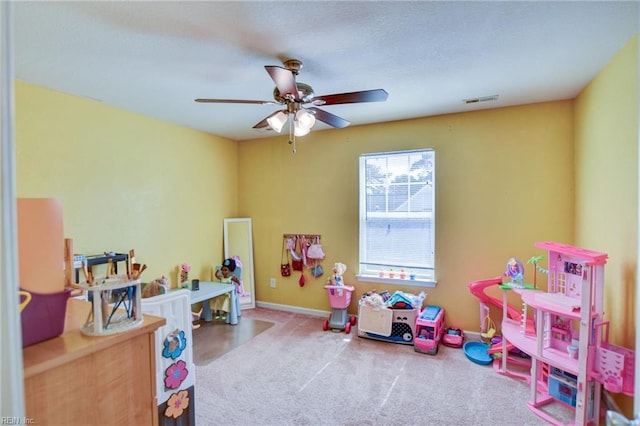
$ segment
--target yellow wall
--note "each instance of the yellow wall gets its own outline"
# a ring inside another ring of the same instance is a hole
[[[638,123],[638,39],[636,35],[579,95],[575,101],[576,191],[576,209],[575,226],[578,245],[609,253],[609,258],[605,271],[605,319],[611,321],[611,342],[627,348],[635,348],[635,303],[637,287],[638,223],[638,144],[639,140]],[[617,401],[629,418],[633,412],[632,398],[617,397]]]
[[[238,143],[22,82],[16,82],[17,140],[17,188],[19,197],[54,197],[63,200],[65,235],[74,239],[76,252],[92,253],[135,248],[140,262],[149,264],[148,279],[168,274],[175,285],[175,266],[183,261],[194,265],[193,277],[209,278],[210,267],[222,259],[222,219],[226,217],[253,217],[256,297],[258,301],[326,311],[330,308],[323,285],[327,276],[315,280],[306,272],[307,284],[300,288],[297,274],[287,279],[279,275],[282,233],[320,233],[327,253],[326,270],[339,261],[347,264],[346,282],[357,287],[355,298],[372,288],[418,290],[356,281],[358,254],[358,156],[362,153],[430,147],[436,149],[437,231],[436,236],[438,288],[428,289],[427,302],[446,307],[448,321],[469,330],[479,330],[479,303],[467,291],[468,282],[500,275],[509,256],[525,259],[542,253],[532,245],[545,239],[578,244],[611,254],[609,274],[624,275],[625,286],[632,282],[628,270],[635,270],[637,201],[637,105],[637,83],[632,65],[637,58],[636,45],[627,46],[578,99],[431,117],[405,121],[314,132],[298,141],[298,154],[293,154],[285,136]],[[615,152],[602,151],[602,141],[617,144]],[[606,302],[610,304],[629,298],[612,296]],[[270,277],[278,279],[276,289],[268,287]],[[596,168],[588,164],[594,159],[603,160]],[[630,309],[626,307],[621,310],[627,319]],[[574,152],[574,130],[578,148]]]
[[[479,303],[466,288],[470,281],[493,277],[502,273],[508,257],[515,256],[525,260],[542,253],[532,245],[544,239],[573,243],[574,187],[572,101],[564,101],[440,116],[406,121],[315,132],[298,140],[297,154],[292,153],[286,137],[240,142],[239,161],[244,172],[239,176],[239,215],[253,217],[256,273],[256,294],[259,301],[330,311],[328,299],[323,288],[326,278],[314,279],[307,273],[307,283],[302,289],[298,284],[299,273],[285,279],[279,275],[282,233],[320,233],[327,256],[325,263],[328,269],[337,261],[347,264],[346,282],[356,286],[355,299],[372,288],[404,289],[416,292],[415,288],[356,282],[358,255],[358,156],[362,153],[432,147],[436,153],[436,261],[438,288],[427,289],[427,302],[443,306],[447,311],[448,321],[470,330],[479,330]],[[277,277],[276,289],[269,287],[269,277]],[[351,310],[355,314],[357,303],[351,303]]]
[[[65,237],[73,238],[75,253],[95,254],[107,251],[126,252],[133,247],[136,251],[136,260],[149,266],[142,279],[149,280],[165,275],[176,285],[177,264],[186,262],[193,266],[191,277],[210,278],[211,267],[221,261],[223,256],[222,218],[235,216],[237,208],[237,144],[232,141],[195,131],[91,101],[16,81],[16,175],[18,197],[57,198],[62,199]]]
[[[185,261],[194,267],[191,277],[210,278],[210,268],[222,260],[222,219],[226,217],[253,217],[256,300],[325,311],[331,309],[323,285],[327,276],[315,280],[306,272],[307,284],[300,288],[297,273],[286,279],[279,275],[282,233],[322,233],[327,272],[335,261],[347,264],[346,282],[357,287],[354,298],[373,288],[417,290],[355,281],[358,257],[358,156],[362,153],[430,147],[436,150],[437,231],[436,236],[438,288],[428,289],[427,302],[446,307],[448,322],[470,330],[479,330],[479,305],[466,288],[469,281],[501,275],[507,258],[513,255],[523,260],[543,253],[533,247],[535,241],[555,240],[607,252],[605,311],[613,325],[612,341],[626,347],[634,347],[638,217],[638,44],[636,35],[574,101],[563,101],[439,116],[338,130],[315,131],[298,141],[298,153],[293,155],[285,137],[235,142],[18,81],[16,85],[16,157],[18,197],[60,198],[63,203],[65,235],[74,239],[76,253],[136,250],[137,260],[148,265],[145,280],[168,275],[175,286],[177,265]],[[277,278],[277,288],[269,288],[270,277]]]
[[[577,244],[609,253],[609,260],[605,269],[606,277],[605,309],[608,319],[615,324],[626,324],[626,327],[613,327],[612,338],[627,347],[634,347],[635,333],[635,313],[633,309],[636,283],[638,218],[638,43],[637,35],[629,42],[576,99],[575,106],[576,160],[576,228]]]

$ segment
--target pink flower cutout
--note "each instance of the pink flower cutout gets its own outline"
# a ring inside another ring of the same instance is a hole
[[[186,363],[182,360],[179,360],[168,367],[165,371],[165,378],[164,382],[166,388],[171,389],[177,389],[188,375],[188,371],[186,367]]]

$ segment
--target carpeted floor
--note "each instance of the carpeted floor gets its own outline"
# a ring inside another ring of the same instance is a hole
[[[529,388],[526,382],[497,374],[492,367],[474,364],[467,359],[461,349],[441,346],[437,356],[416,353],[412,346],[383,342],[357,337],[357,328],[348,334],[321,330],[323,318],[257,308],[243,312],[241,322],[253,320],[272,322],[273,326],[207,364],[196,367],[196,422],[198,426],[249,425],[344,425],[348,426],[395,425],[542,425],[547,424],[528,410]],[[571,412],[560,407],[552,411],[565,422],[572,420]]]
[[[200,327],[193,330],[194,351],[193,355],[195,365],[200,366],[206,365],[217,358],[245,343],[274,325],[275,323],[252,318],[239,317],[239,324],[234,326],[226,324],[223,320],[208,322],[200,321]]]

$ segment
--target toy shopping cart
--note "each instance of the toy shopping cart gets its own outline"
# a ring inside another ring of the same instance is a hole
[[[356,316],[348,317],[347,309],[350,303],[352,293],[355,287],[351,286],[343,286],[325,285],[324,287],[328,292],[330,304],[332,309],[331,317],[323,322],[323,330],[344,331],[349,334],[352,326],[356,325]]]

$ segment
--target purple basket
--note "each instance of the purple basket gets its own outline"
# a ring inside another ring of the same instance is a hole
[[[22,333],[22,342],[24,347],[59,336],[64,330],[67,302],[71,294],[71,290],[63,290],[62,292],[46,294],[29,291],[22,289],[20,291],[26,291],[31,295],[31,299],[26,305],[21,313]]]

